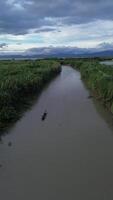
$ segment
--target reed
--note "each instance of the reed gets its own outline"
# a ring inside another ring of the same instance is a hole
[[[44,85],[58,73],[62,70],[59,63],[55,61],[49,60],[39,60],[33,61],[29,60],[23,61],[17,61],[11,60],[13,61],[0,61],[0,133],[2,133],[4,129],[6,129],[13,122],[14,122],[21,116],[23,108],[27,107],[29,103],[30,105],[29,99],[35,94],[39,94],[39,93],[42,89]]]
[[[97,97],[113,114],[113,66],[108,66],[100,64],[100,59],[94,58],[96,59],[85,58],[87,59],[65,59],[61,61],[63,64],[67,64],[79,70],[81,74],[82,79],[83,79],[89,88],[90,88],[96,98]]]

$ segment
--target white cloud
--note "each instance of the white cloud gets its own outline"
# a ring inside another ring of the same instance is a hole
[[[113,41],[113,21],[105,20],[107,21],[100,20],[94,21],[96,22],[91,23],[76,25],[55,26],[45,26],[39,30],[35,29],[31,29],[28,34],[22,35],[12,35],[10,34],[0,35],[0,39],[1,43],[6,41],[9,45],[5,47],[5,51],[25,51],[26,49],[38,47],[48,47],[51,45],[56,47],[61,46],[72,46],[72,47],[76,46],[80,48],[95,48],[98,44],[106,42],[107,43],[112,43]]]

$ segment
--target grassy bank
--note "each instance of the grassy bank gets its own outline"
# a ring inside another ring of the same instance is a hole
[[[75,68],[80,70],[82,79],[86,82],[87,86],[90,88],[93,93],[113,114],[113,66],[108,66],[102,65],[100,64],[98,59],[68,59],[63,61],[64,64],[68,64],[74,67]]]
[[[0,133],[2,133],[11,123],[16,121],[20,116],[22,113],[23,108],[24,108],[29,105],[29,100],[33,94],[39,94],[44,85],[58,73],[62,70],[58,62],[54,61],[48,61],[44,60],[36,61],[31,61],[27,60],[29,61],[0,61]]]

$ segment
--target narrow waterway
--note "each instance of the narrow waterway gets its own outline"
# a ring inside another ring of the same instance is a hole
[[[3,200],[60,200],[113,200],[113,130],[109,122],[112,118],[109,113],[102,109],[100,105],[94,103],[92,99],[88,99],[89,93],[80,78],[80,73],[70,67],[64,66],[62,68],[62,73],[55,78],[45,89],[40,96],[35,104],[30,111],[26,112],[22,119],[16,123],[16,125],[11,129],[9,133],[3,137],[0,146],[0,199]],[[42,122],[41,117],[46,109],[47,113],[46,119]]]

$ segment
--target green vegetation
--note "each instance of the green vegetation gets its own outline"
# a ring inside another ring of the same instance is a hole
[[[112,113],[113,113],[113,66],[108,66],[100,64],[99,59],[68,59],[60,61],[65,64],[68,64],[79,70],[80,70],[82,79],[85,81],[87,85],[98,99],[100,99],[103,104],[108,108],[109,108]]]
[[[55,61],[49,60],[42,60],[32,61],[28,60],[24,61],[17,61],[11,60],[13,61],[0,61],[0,133],[5,129],[13,122],[17,120],[20,116],[24,107],[25,108],[30,102],[30,98],[35,94],[39,94],[39,93],[44,85],[52,78],[58,73],[62,70],[59,63]]]
[[[28,60],[24,61],[0,61],[0,133],[2,133],[11,123],[16,121],[21,115],[24,109],[28,108],[31,103],[32,103],[33,97],[37,96],[40,92],[45,84],[57,74],[62,70],[59,63],[69,65],[76,69],[80,70],[82,79],[86,82],[87,85],[98,99],[100,99],[103,104],[109,108],[113,114],[113,67],[100,64],[100,59],[94,58],[96,59],[90,59],[86,58],[84,59],[56,59],[56,61],[52,59],[32,61]]]

